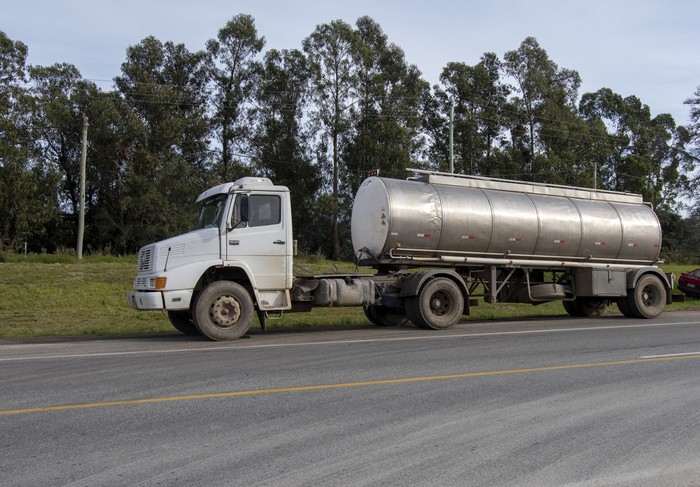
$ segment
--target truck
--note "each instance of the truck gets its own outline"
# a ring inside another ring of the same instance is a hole
[[[196,198],[201,210],[195,230],[139,249],[134,291],[127,294],[128,306],[138,310],[163,310],[176,329],[187,334],[200,334],[213,340],[233,340],[247,333],[256,314],[264,331],[267,319],[289,312],[307,312],[316,307],[362,307],[369,322],[379,326],[399,326],[410,322],[420,328],[440,330],[452,327],[481,302],[538,304],[558,300],[570,316],[597,317],[613,302],[625,317],[655,318],[671,303],[674,276],[658,268],[662,238],[661,227],[653,209],[636,194],[411,169],[406,180],[372,176],[363,181],[354,199],[351,220],[351,237],[357,265],[371,269],[366,273],[294,274],[294,245],[290,190],[263,177],[247,177],[208,189]]]

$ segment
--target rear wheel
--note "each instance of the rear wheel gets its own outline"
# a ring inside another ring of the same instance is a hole
[[[228,281],[217,281],[207,286],[198,296],[194,309],[194,319],[197,327],[201,333],[211,339],[220,341],[237,339],[246,333],[250,327],[253,318],[254,310],[253,302],[248,292],[239,284]]]
[[[608,300],[590,297],[579,297],[572,301],[563,301],[563,305],[568,314],[575,317],[597,317],[603,315]]]
[[[396,309],[383,306],[371,305],[363,307],[365,315],[374,325],[385,327],[392,327],[401,326],[405,324],[409,321],[406,315],[402,312]]]
[[[618,308],[623,315],[627,317],[635,317],[630,308],[628,302],[628,298],[626,297],[621,297],[617,299],[617,304]]]
[[[188,311],[175,311],[169,310],[167,313],[169,319],[172,325],[180,332],[187,335],[199,335],[200,333],[193,321],[192,314]]]
[[[633,291],[627,295],[627,304],[632,315],[638,318],[653,318],[659,315],[663,312],[666,301],[666,288],[657,275],[650,274],[646,274],[639,279]]]
[[[461,290],[457,284],[448,278],[436,278],[427,282],[420,290],[418,296],[408,299],[406,309],[409,318],[416,326],[428,329],[446,329],[457,323],[464,311],[464,297]]]
[[[607,300],[603,299],[589,297],[577,298],[577,305],[580,311],[582,317],[597,317],[601,316],[604,312],[605,308],[607,304]]]
[[[563,306],[565,310],[570,316],[574,317],[578,317],[582,316],[579,308],[576,302],[577,301],[570,300],[572,301],[567,300],[562,302]]]

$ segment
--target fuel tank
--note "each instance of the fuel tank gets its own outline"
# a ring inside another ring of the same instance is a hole
[[[351,225],[353,247],[359,261],[386,260],[391,249],[400,249],[404,255],[433,253],[437,255],[447,254],[466,255],[477,257],[574,260],[644,264],[652,264],[658,260],[661,243],[661,228],[655,213],[644,203],[640,195],[552,185],[437,173],[426,173],[411,180],[371,177],[362,182],[354,201]]]

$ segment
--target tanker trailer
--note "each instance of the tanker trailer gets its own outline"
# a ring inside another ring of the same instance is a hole
[[[598,316],[609,303],[616,302],[623,315],[644,318],[656,317],[672,299],[673,276],[664,274],[658,267],[661,242],[660,224],[651,207],[635,194],[413,170],[418,176],[405,180],[370,177],[362,183],[355,199],[352,216],[352,240],[358,263],[375,267],[380,275],[390,275],[408,267],[452,268],[466,285],[465,314],[476,301],[470,298],[481,297],[488,303],[515,302],[536,304],[559,299],[572,316]],[[407,315],[412,319],[416,312],[409,292],[404,302]]]

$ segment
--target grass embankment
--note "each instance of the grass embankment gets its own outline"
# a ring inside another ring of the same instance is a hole
[[[127,307],[125,294],[131,289],[136,267],[136,257],[125,258],[89,256],[80,261],[70,256],[37,255],[26,257],[6,254],[0,263],[0,338],[48,337],[53,336],[111,336],[175,332],[165,314],[160,312],[138,312]],[[361,308],[319,308],[309,313],[285,314],[281,320],[268,320],[268,328],[330,326],[354,326],[368,323]],[[555,302],[538,306],[509,304],[486,305],[482,303],[472,310],[472,319],[498,319],[519,317],[565,315],[561,303]],[[335,264],[327,261],[302,261],[301,265],[315,272],[347,272],[353,269],[351,264]],[[687,298],[685,303],[674,303],[670,309],[700,309],[700,299]],[[665,265],[663,270],[678,274],[698,266]],[[611,311],[618,311],[613,305]]]

